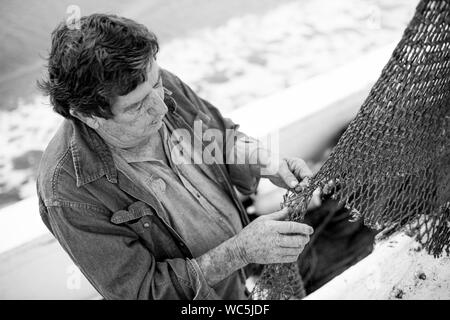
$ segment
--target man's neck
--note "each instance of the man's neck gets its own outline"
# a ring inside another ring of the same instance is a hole
[[[113,152],[115,152],[122,156],[128,162],[141,162],[145,161],[158,160],[162,161],[167,164],[167,159],[165,153],[163,144],[162,137],[159,131],[153,135],[146,141],[136,146],[129,148],[120,148],[113,146],[109,144]]]

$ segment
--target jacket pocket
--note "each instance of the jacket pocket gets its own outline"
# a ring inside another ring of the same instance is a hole
[[[139,201],[130,205],[127,210],[120,210],[115,212],[111,217],[111,222],[115,224],[131,224],[139,222],[143,222],[141,218],[152,216],[153,214],[153,209],[145,203],[141,201]],[[144,219],[147,220],[149,219]]]
[[[129,210],[121,210],[114,212],[110,219],[111,222],[117,225],[122,225],[131,229],[138,235],[142,242],[152,253],[157,260],[177,257],[181,257],[182,255],[176,244],[175,240],[171,235],[163,222],[159,218],[152,207],[141,201],[133,203],[127,208]]]

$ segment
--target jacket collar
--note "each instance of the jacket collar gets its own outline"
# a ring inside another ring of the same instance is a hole
[[[72,154],[75,171],[77,187],[79,187],[96,180],[105,175],[108,180],[113,183],[117,183],[117,170],[114,164],[113,158],[109,148],[100,136],[92,129],[80,121],[78,120],[72,120],[73,134],[70,142],[70,146]]]
[[[72,124],[72,136],[70,140],[70,145],[75,171],[77,188],[96,180],[106,175],[107,180],[112,183],[117,183],[117,169],[114,162],[112,154],[108,146],[100,136],[91,128],[78,119],[70,120]],[[167,118],[171,118],[171,114],[177,110],[177,104],[172,97],[172,92],[164,87],[165,95],[164,100],[169,110]]]

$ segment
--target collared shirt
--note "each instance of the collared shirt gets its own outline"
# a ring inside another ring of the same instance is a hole
[[[209,299],[228,298],[228,292],[221,296],[206,281],[194,258],[195,254],[207,249],[193,246],[187,235],[183,233],[182,218],[177,223],[168,219],[171,215],[159,198],[157,188],[164,189],[160,183],[154,188],[143,187],[138,181],[127,176],[116,162],[110,149],[96,132],[76,119],[71,119],[64,122],[44,152],[38,172],[37,187],[40,213],[43,221],[81,271],[102,296],[107,299]],[[229,120],[223,118],[215,107],[198,97],[190,88],[174,75],[163,70],[163,86],[173,92],[173,98],[177,103],[177,109],[169,108],[170,112],[166,116],[166,122],[176,128],[192,129],[196,118],[206,119],[205,126],[223,131],[237,129],[236,125]],[[210,175],[206,174],[226,195],[232,202],[243,224],[248,223],[248,219],[233,186],[246,195],[255,191],[259,179],[253,175],[248,165],[236,164],[213,164],[208,166],[211,171]],[[222,228],[214,224],[225,239],[227,227]],[[227,211],[210,204],[221,214]],[[200,190],[207,201],[213,201]]]
[[[163,218],[171,227],[179,233],[191,251],[194,257],[198,257],[235,235],[243,228],[240,220],[238,210],[231,199],[221,187],[202,170],[210,170],[206,165],[200,168],[200,164],[175,164],[172,158],[171,151],[174,145],[164,122],[159,132],[167,162],[149,156],[145,159],[135,159],[123,150],[112,148],[114,159],[119,170],[144,188],[148,188],[157,195],[165,209],[166,214]],[[245,299],[245,277],[241,271],[237,271],[213,287],[218,296],[230,299]]]

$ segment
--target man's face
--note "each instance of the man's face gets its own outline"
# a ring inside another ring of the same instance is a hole
[[[160,68],[153,59],[147,68],[147,78],[145,82],[139,85],[132,91],[126,95],[117,97],[111,107],[114,117],[110,119],[96,118],[97,124],[95,129],[106,141],[116,147],[123,148],[131,148],[145,143],[153,136],[157,134],[162,124],[162,120],[168,110],[164,102],[164,92],[162,84]]]

